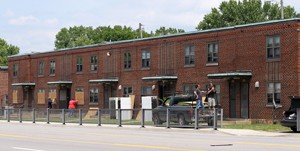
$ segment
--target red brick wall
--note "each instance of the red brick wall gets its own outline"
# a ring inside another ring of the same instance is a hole
[[[1,107],[4,107],[5,105],[5,96],[8,95],[8,74],[7,70],[1,70],[0,73],[0,95]]]
[[[74,90],[78,87],[83,87],[85,92],[85,104],[83,107],[89,108],[89,89],[92,87],[99,87],[100,103],[96,106],[103,107],[103,84],[90,84],[88,81],[92,79],[100,79],[104,78],[103,68],[107,65],[107,59],[106,52],[111,50],[116,61],[114,66],[116,74],[119,80],[117,85],[128,86],[133,86],[133,92],[136,96],[135,107],[140,107],[141,86],[157,84],[155,81],[141,81],[142,77],[155,76],[160,75],[160,65],[161,61],[159,52],[160,44],[171,42],[175,44],[175,49],[174,54],[170,54],[170,57],[175,57],[174,62],[175,72],[178,77],[176,84],[176,91],[182,91],[184,84],[208,83],[210,81],[220,85],[221,89],[221,100],[224,111],[225,117],[229,117],[230,110],[229,105],[229,79],[208,79],[207,74],[241,70],[252,70],[252,76],[249,82],[249,118],[266,118],[270,119],[272,114],[272,108],[267,106],[267,69],[266,48],[266,36],[271,35],[280,35],[280,42],[281,56],[279,66],[281,89],[281,104],[284,106],[276,113],[279,117],[282,111],[288,108],[289,104],[288,95],[300,95],[299,84],[299,45],[299,25],[298,20],[295,21],[285,21],[276,23],[245,26],[239,26],[231,28],[200,32],[193,34],[187,34],[179,36],[171,36],[164,38],[155,38],[147,40],[138,40],[126,43],[111,44],[79,48],[32,55],[15,57],[9,59],[9,69],[12,69],[12,65],[15,63],[19,64],[19,75],[18,79],[13,79],[10,71],[9,80],[9,86],[13,83],[25,81],[36,83],[35,91],[41,87],[48,88],[47,82],[51,81],[66,80],[72,81],[72,90],[71,95],[74,96]],[[218,65],[207,65],[207,44],[213,42],[217,42],[219,49],[219,60]],[[195,45],[195,66],[184,67],[184,47],[191,44]],[[141,49],[149,48],[151,52],[150,70],[141,68]],[[99,65],[97,74],[89,72],[89,57],[93,54],[97,54]],[[131,52],[132,58],[132,69],[128,70],[123,70],[123,55],[125,51]],[[45,60],[45,77],[37,77],[38,61]],[[76,57],[83,57],[84,65],[82,74],[76,73]],[[56,73],[54,77],[49,76],[49,59],[56,59]],[[237,92],[237,108],[236,112],[239,118],[240,113],[240,95]],[[253,86],[257,80],[260,84],[259,89]],[[121,90],[117,90],[117,97],[122,95]],[[157,95],[159,90],[155,89],[152,95]],[[9,88],[9,98],[12,99],[12,92]],[[237,91],[240,92],[240,87],[237,87]],[[234,82],[241,82],[237,80]]]

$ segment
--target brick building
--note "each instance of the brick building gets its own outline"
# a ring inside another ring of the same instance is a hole
[[[6,106],[8,102],[7,103],[8,91],[8,67],[6,66],[0,66],[0,108],[2,108]]]
[[[162,97],[178,93],[188,93],[192,91],[196,83],[201,83],[203,87],[211,81],[216,85],[218,102],[220,102],[224,111],[224,116],[231,118],[242,118],[271,119],[274,100],[278,106],[283,106],[275,113],[281,116],[281,111],[289,107],[289,95],[300,95],[299,86],[300,69],[299,64],[300,49],[299,44],[300,19],[287,19],[222,28],[147,38],[112,42],[82,47],[22,55],[18,55],[9,57],[9,100],[15,107],[22,106],[26,108],[46,108],[46,98],[50,97],[57,100],[55,108],[66,108],[68,100],[74,97],[79,100],[79,107],[84,108],[109,108],[109,97],[127,96],[131,94],[135,95],[134,108],[140,108],[141,96],[148,95]]]

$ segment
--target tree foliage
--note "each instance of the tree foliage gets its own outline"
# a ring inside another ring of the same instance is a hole
[[[115,41],[126,40],[135,39],[140,37],[140,30],[138,29],[135,30],[130,27],[124,26],[116,25],[112,27],[110,26],[99,26],[94,29],[93,27],[76,26],[67,28],[63,28],[56,34],[55,47],[56,49],[69,48],[94,44],[99,44],[99,43]],[[160,29],[157,29],[154,34],[152,31],[149,33],[142,31],[143,37],[149,37],[153,36],[162,35],[172,34],[184,32],[184,30],[180,29],[172,28],[160,27]]]
[[[16,46],[9,44],[3,39],[0,38],[0,66],[7,66],[8,62],[7,59],[8,56],[18,54],[19,52],[19,48]]]
[[[155,36],[166,35],[171,34],[182,33],[186,32],[182,29],[170,28],[163,27],[159,27],[161,28],[155,30],[155,35],[154,33]]]
[[[276,20],[281,19],[281,9],[279,5],[275,3],[267,2],[262,3],[262,0],[245,0],[241,1],[231,0],[229,1],[224,1],[220,4],[219,8],[212,8],[212,10],[209,14],[205,15],[203,20],[200,22],[196,28],[198,30],[202,30],[216,28],[225,27],[244,24],[251,23],[266,21],[271,20]],[[284,18],[300,17],[300,14],[296,13],[294,8],[290,6],[284,6]]]

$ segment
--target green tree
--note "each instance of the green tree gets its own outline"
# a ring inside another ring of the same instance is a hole
[[[115,41],[133,39],[137,37],[137,33],[130,27],[129,27],[117,25],[113,27],[113,28],[109,26],[100,26],[94,29],[91,27],[75,26],[68,29],[66,28],[62,28],[56,36],[55,45],[56,49],[69,48],[80,46],[83,46],[93,44],[101,43],[105,41]]]
[[[160,27],[160,28],[155,30],[155,34],[153,35],[157,36],[164,35],[173,34],[186,32],[182,29],[178,29],[169,27],[169,28],[164,27]]]
[[[125,40],[135,39],[140,37],[140,33],[139,29],[134,30],[130,27],[118,25],[116,25],[112,27],[110,26],[99,26],[94,29],[92,27],[76,26],[67,28],[63,28],[56,34],[55,47],[56,49],[71,48],[79,46],[82,46],[94,44],[98,44],[103,42],[107,42]],[[181,29],[172,28],[160,27],[162,28],[156,30],[154,34],[153,32],[149,33],[142,31],[142,33],[144,38],[154,36],[181,33],[185,31]]]
[[[279,5],[275,3],[266,2],[264,3],[260,0],[245,0],[241,1],[232,0],[228,1],[224,1],[220,4],[219,8],[212,8],[212,10],[209,14],[205,15],[203,20],[199,22],[198,26],[195,28],[198,30],[202,30],[216,28],[225,27],[244,24],[251,23],[266,21],[271,20],[276,20],[281,19],[281,10]],[[286,6],[284,9],[284,18],[300,17],[300,14],[296,13],[294,8],[290,6]]]
[[[7,66],[8,64],[7,57],[11,55],[15,55],[19,53],[19,48],[16,46],[10,44],[6,44],[8,43],[3,39],[0,38],[0,66]]]
[[[66,48],[70,48],[74,47],[87,45],[95,43],[94,42],[92,38],[93,36],[93,28],[91,27],[77,26],[79,27],[76,26],[72,27],[68,28],[70,29],[64,28],[63,27],[57,35],[56,34],[56,38],[55,45],[56,49]]]

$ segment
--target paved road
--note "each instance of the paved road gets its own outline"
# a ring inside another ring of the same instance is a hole
[[[197,130],[191,129],[184,129],[174,128],[170,129],[149,127],[150,128],[141,128],[137,126],[119,127],[115,126],[106,126],[98,127],[94,125],[93,126],[89,126],[50,124],[14,123],[0,122],[0,150],[7,151],[65,151],[69,150],[76,151],[142,151],[164,151],[168,150],[181,151],[230,151],[234,150],[251,151],[255,150],[290,151],[299,150],[300,146],[300,134],[296,133],[274,133],[260,132],[248,130],[241,130],[219,129],[217,131],[210,129],[201,129]]]

